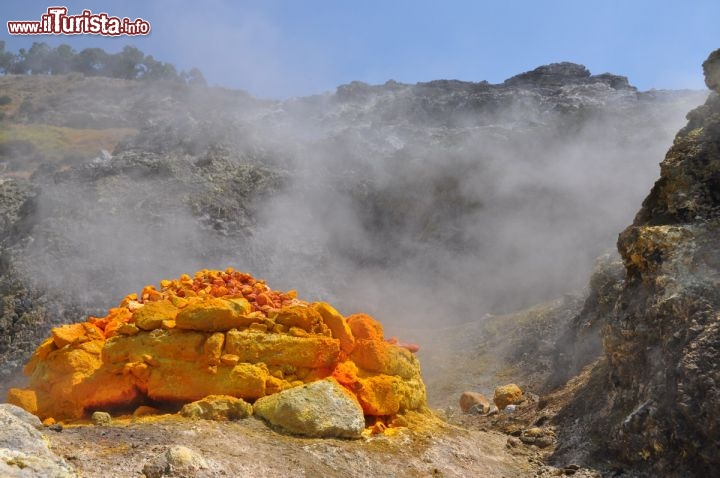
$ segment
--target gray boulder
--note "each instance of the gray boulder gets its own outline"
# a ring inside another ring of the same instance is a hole
[[[360,437],[365,425],[363,412],[356,400],[333,379],[326,379],[290,389],[259,399],[254,405],[255,414],[261,417],[273,426],[289,433],[314,437],[325,437],[356,438]]]
[[[61,458],[51,451],[39,430],[43,428],[38,418],[16,406],[8,404],[0,404],[0,476],[9,478],[20,477],[39,477],[68,478],[77,476],[71,467]]]
[[[178,445],[170,447],[164,452],[150,459],[143,467],[143,472],[147,478],[180,477],[196,478],[198,477],[213,476],[210,465],[200,454],[193,450],[184,446]]]

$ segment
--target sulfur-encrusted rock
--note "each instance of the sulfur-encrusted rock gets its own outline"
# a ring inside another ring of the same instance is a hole
[[[93,410],[123,408],[129,411],[150,400],[159,403],[179,404],[199,401],[210,395],[222,395],[250,401],[332,376],[349,391],[366,415],[386,416],[407,410],[425,409],[426,398],[418,361],[407,346],[384,338],[382,325],[370,316],[358,314],[346,319],[326,302],[310,303],[297,300],[294,293],[278,293],[245,273],[229,271],[200,271],[193,279],[185,275],[174,281],[161,281],[161,291],[149,285],[140,295],[130,294],[104,318],[91,318],[85,323],[67,325],[53,329],[51,337],[41,344],[24,369],[30,377],[28,389],[10,389],[8,400],[43,418],[52,417],[59,419],[78,418]],[[206,409],[204,402],[189,407],[186,414],[222,416]]]
[[[243,331],[234,330],[227,333],[227,341],[225,349],[227,353],[237,356],[240,362],[261,362],[271,365],[287,365],[299,368],[308,368],[312,369],[333,367],[338,361],[340,348],[337,340],[328,337],[320,336],[295,337],[290,335],[270,334],[249,330]]]
[[[249,325],[256,321],[253,317],[247,317],[251,309],[249,302],[244,299],[230,299],[208,298],[192,302],[177,314],[176,326],[181,329],[204,331],[224,331]]]
[[[161,300],[163,301],[151,302],[138,309],[133,313],[133,317],[136,327],[142,330],[154,330],[162,327],[163,321],[169,320],[174,321],[178,315],[179,309],[170,300]]]
[[[508,406],[516,403],[522,397],[522,390],[515,384],[507,384],[496,388],[494,392],[493,401],[497,407],[501,410]]]
[[[347,318],[347,323],[353,335],[356,340],[379,340],[383,338],[384,334],[382,325],[367,314],[353,314]]]
[[[359,438],[364,429],[365,423],[362,409],[352,394],[333,379],[325,379],[275,394],[258,400],[254,406],[255,413],[272,425],[288,433],[316,437]]]
[[[295,304],[280,310],[275,316],[275,321],[289,329],[295,327],[299,328],[306,331],[317,331],[321,330],[321,325],[323,321],[322,317],[318,311],[313,307],[303,304]]]
[[[341,314],[329,304],[324,302],[313,303],[314,309],[318,312],[325,324],[330,329],[333,338],[336,338],[340,343],[340,347],[343,353],[347,356],[352,352],[355,346],[355,339],[347,322]]]
[[[393,415],[408,410],[421,409],[425,404],[425,388],[420,378],[407,380],[397,376],[391,376],[383,374],[364,374],[362,378],[357,379],[356,396],[366,415],[377,416]]]
[[[239,398],[221,395],[209,395],[201,400],[189,403],[183,406],[179,414],[189,418],[212,420],[238,420],[251,416],[253,411],[252,405]]]

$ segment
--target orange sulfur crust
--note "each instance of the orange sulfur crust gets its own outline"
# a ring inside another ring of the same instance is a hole
[[[418,361],[412,353],[418,347],[385,340],[381,324],[368,315],[358,314],[345,318],[329,304],[321,302],[310,303],[297,299],[295,291],[278,292],[248,274],[228,269],[224,271],[201,270],[192,278],[186,274],[177,279],[161,281],[159,290],[152,286],[145,287],[141,294],[129,294],[103,318],[91,317],[84,323],[66,325],[53,329],[50,337],[40,345],[24,369],[30,380],[28,389],[11,389],[7,399],[44,419],[77,419],[96,409],[128,409],[146,402],[177,404],[201,399],[208,395],[227,395],[252,400],[306,383],[332,376],[356,398],[367,416],[393,416],[407,410],[425,409],[426,399]]]

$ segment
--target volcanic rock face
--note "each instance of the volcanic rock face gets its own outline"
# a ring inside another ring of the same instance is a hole
[[[162,281],[160,291],[148,285],[140,296],[132,293],[103,318],[90,317],[87,322],[53,328],[51,337],[41,344],[24,370],[31,378],[29,389],[11,389],[8,400],[43,418],[78,418],[94,409],[128,408],[146,401],[173,404],[197,401],[209,395],[222,395],[253,400],[330,376],[347,389],[366,416],[386,416],[425,407],[425,389],[420,374],[418,361],[408,349],[384,340],[382,326],[370,316],[358,314],[345,318],[327,303],[309,303],[295,299],[295,292],[279,293],[248,275],[229,269],[225,271],[200,271],[193,278],[185,275],[174,281]]]
[[[715,475],[720,464],[720,104],[718,74],[720,67],[720,50],[716,50],[704,65],[707,85],[715,90],[704,105],[688,114],[689,123],[677,136],[661,167],[661,175],[634,221],[620,236],[618,245],[626,270],[626,282],[614,311],[601,334],[609,363],[611,399],[609,403],[610,433],[606,445],[624,460],[647,467],[649,462],[660,476]]]

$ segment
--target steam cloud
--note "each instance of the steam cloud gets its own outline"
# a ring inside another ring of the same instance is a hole
[[[548,108],[543,98],[522,92],[486,111],[463,107],[452,85],[438,86],[445,96],[434,97],[439,90],[390,83],[375,89],[355,84],[340,89],[337,94],[275,102],[259,102],[239,96],[221,101],[207,92],[183,99],[171,92],[162,106],[150,102],[139,137],[118,148],[111,158],[99,159],[44,178],[32,240],[23,251],[26,271],[44,286],[70,293],[91,307],[106,308],[145,285],[203,268],[235,267],[266,279],[273,288],[298,290],[302,298],[329,300],[345,314],[363,310],[396,327],[446,325],[523,307],[584,286],[595,257],[613,249],[617,233],[630,221],[658,174],[658,164],[689,109],[703,100],[705,94],[638,97],[632,90],[612,93],[595,107],[577,107],[577,95],[594,95],[593,90],[564,90],[565,111]],[[267,178],[255,170],[271,175],[268,194],[245,194]],[[454,111],[442,103],[449,98],[458,106]]]

